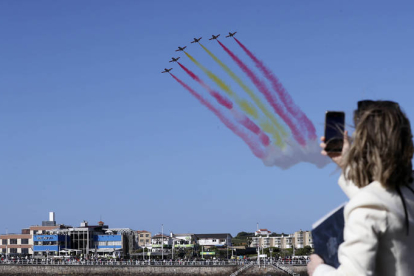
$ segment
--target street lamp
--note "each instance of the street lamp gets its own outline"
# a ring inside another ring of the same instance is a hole
[[[273,256],[272,255],[273,249],[271,246],[269,249],[270,255],[270,260],[272,264],[272,260]]]
[[[6,261],[8,261],[8,247],[9,239],[6,239]],[[6,235],[8,235],[8,228],[6,228]]]
[[[161,234],[162,242],[162,261],[163,259],[163,254],[164,256],[163,252],[164,254],[163,249],[164,240],[163,231],[163,223],[162,225],[162,236]]]
[[[172,260],[174,260],[174,245],[176,240],[173,239],[172,250]]]

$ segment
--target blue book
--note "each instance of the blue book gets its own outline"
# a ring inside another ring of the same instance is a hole
[[[339,267],[338,254],[338,250],[339,246],[344,240],[343,236],[344,228],[344,209],[346,202],[335,209],[323,217],[312,225],[312,234],[314,249],[314,253],[319,255],[323,259],[325,263],[333,267],[337,268]]]

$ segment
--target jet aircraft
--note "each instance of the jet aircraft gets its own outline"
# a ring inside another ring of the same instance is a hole
[[[230,31],[228,36],[226,36],[226,38],[231,37],[232,37],[238,32],[231,33]]]
[[[202,39],[202,37],[198,38],[199,39],[195,38],[193,39],[195,40],[190,43],[195,43]]]
[[[213,40],[218,38],[220,35],[221,34],[216,35],[218,36],[213,35],[211,36],[213,37],[208,40]]]
[[[181,57],[176,58],[172,57],[172,60],[168,62],[177,62],[180,58]]]
[[[178,47],[178,50],[175,51],[185,51],[183,50],[187,47],[185,46],[183,47]]]
[[[172,70],[174,68],[167,69],[166,67],[163,72],[160,73],[166,73]]]

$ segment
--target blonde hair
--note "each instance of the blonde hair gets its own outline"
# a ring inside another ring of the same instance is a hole
[[[386,188],[394,189],[412,182],[412,159],[414,151],[410,122],[397,103],[386,101],[373,101],[363,110],[357,110],[358,118],[355,131],[354,140],[346,157],[344,167],[349,169],[346,178],[354,182],[356,186],[363,187],[374,181],[379,181]]]

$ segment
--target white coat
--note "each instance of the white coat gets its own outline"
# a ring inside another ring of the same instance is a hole
[[[385,190],[379,182],[375,181],[360,189],[351,182],[347,182],[342,174],[339,180],[339,185],[350,199],[344,210],[345,223],[344,234],[344,241],[338,249],[338,257],[340,265],[337,269],[325,264],[319,265],[314,272],[313,276],[357,276],[361,275],[392,276],[414,276],[414,194],[406,187],[401,187],[401,191],[406,202],[409,221],[409,234],[406,233],[405,214],[401,198],[396,191]]]

